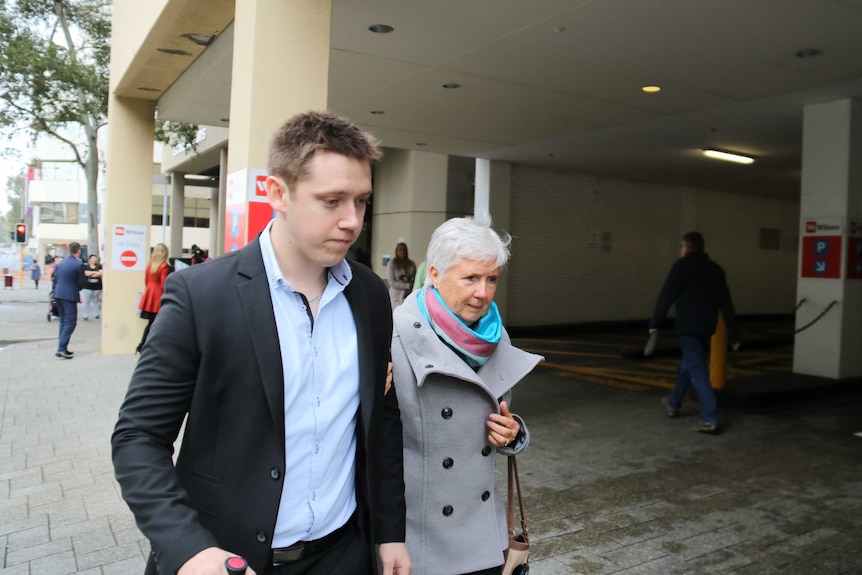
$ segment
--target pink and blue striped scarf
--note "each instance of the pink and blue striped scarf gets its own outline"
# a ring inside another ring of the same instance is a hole
[[[449,309],[436,288],[428,286],[421,289],[417,296],[420,311],[440,338],[466,361],[473,369],[484,365],[495,351],[502,335],[502,323],[496,303],[492,302],[487,313],[479,320],[474,329],[469,327]]]

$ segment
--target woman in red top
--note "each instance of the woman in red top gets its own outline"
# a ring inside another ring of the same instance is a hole
[[[140,353],[147,338],[151,326],[160,308],[160,301],[163,294],[164,286],[170,267],[168,263],[169,252],[167,246],[159,242],[152,250],[151,258],[148,263],[145,275],[145,290],[139,304],[140,318],[148,320],[141,341],[136,349],[136,353]]]

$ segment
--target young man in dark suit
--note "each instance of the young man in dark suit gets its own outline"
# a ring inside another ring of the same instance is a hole
[[[65,359],[70,359],[74,357],[72,352],[68,350],[68,344],[77,324],[77,306],[80,300],[80,291],[83,287],[85,282],[84,265],[79,256],[81,249],[80,243],[70,242],[69,247],[70,255],[60,261],[55,270],[52,279],[54,286],[52,298],[56,301],[59,314],[59,328],[58,347],[54,356]]]
[[[290,119],[271,140],[267,184],[268,200],[276,215],[259,236],[243,249],[169,276],[159,312],[134,373],[112,439],[115,472],[125,498],[152,547],[146,574],[224,574],[226,559],[242,555],[256,575],[376,574],[378,557],[384,575],[407,575],[411,567],[406,547],[401,421],[395,389],[386,386],[392,323],[387,291],[382,281],[366,267],[344,259],[359,235],[371,190],[371,166],[382,156],[376,139],[347,120],[328,113],[309,112]],[[185,432],[175,466],[172,462],[172,446],[186,417]]]

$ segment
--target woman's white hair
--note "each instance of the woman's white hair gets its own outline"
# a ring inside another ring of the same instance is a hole
[[[438,271],[441,278],[446,276],[449,270],[463,260],[472,260],[482,262],[495,261],[496,268],[504,266],[508,261],[511,236],[507,234],[500,235],[492,229],[491,215],[481,214],[474,217],[462,217],[449,219],[438,227],[433,233],[427,251],[426,259],[428,270],[433,265]],[[431,277],[427,276],[425,285],[432,285]]]

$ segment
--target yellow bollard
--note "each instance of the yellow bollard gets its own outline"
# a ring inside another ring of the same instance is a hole
[[[726,382],[726,365],[728,341],[728,331],[720,310],[718,316],[716,330],[711,339],[710,366],[710,381],[713,389],[721,390],[725,388]]]

